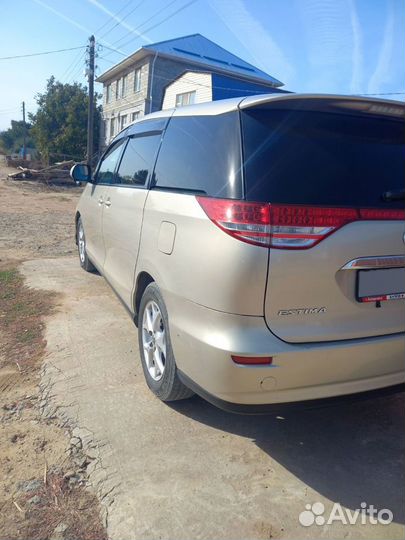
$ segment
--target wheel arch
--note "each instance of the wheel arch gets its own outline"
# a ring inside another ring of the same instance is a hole
[[[147,286],[151,283],[156,282],[152,275],[145,271],[139,273],[137,278],[133,304],[134,308],[134,321],[136,326],[138,326],[138,316],[141,299],[144,292]]]

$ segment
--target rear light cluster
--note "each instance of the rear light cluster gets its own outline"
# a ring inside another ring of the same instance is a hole
[[[261,246],[288,249],[306,249],[312,247],[341,227],[351,222],[362,220],[399,220],[405,218],[405,210],[367,209],[325,207],[316,207],[235,201],[227,199],[218,199],[198,196],[197,200],[209,218],[225,232],[238,239],[248,243]]]

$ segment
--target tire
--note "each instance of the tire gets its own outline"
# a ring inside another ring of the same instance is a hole
[[[78,250],[80,265],[85,271],[90,272],[96,272],[96,269],[88,257],[86,249],[86,242],[83,224],[80,216],[77,223],[76,232],[76,241],[78,248]]]
[[[164,402],[174,401],[189,398],[194,393],[180,381],[170,339],[167,310],[162,296],[158,287],[154,282],[146,287],[140,302],[138,332],[140,353],[144,374],[147,384],[153,393]]]

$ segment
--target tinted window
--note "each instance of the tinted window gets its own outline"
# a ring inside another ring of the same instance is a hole
[[[143,186],[146,182],[151,171],[152,171],[157,151],[161,138],[161,133],[154,135],[130,138],[125,149],[119,168],[116,181],[121,184]]]
[[[103,157],[98,169],[96,179],[96,183],[112,183],[114,180],[114,172],[119,158],[122,150],[122,146],[123,140],[122,140],[111,147]]]
[[[242,185],[240,165],[240,131],[238,114],[234,113],[215,116],[173,117],[170,121],[165,134],[155,170],[157,188],[173,189],[205,193],[213,197],[242,198]]]
[[[403,173],[405,166],[404,122],[396,119],[301,111],[252,109],[241,113],[244,146],[246,195],[248,200],[280,203],[349,206],[391,207],[396,206],[401,207],[404,202],[390,203],[383,202],[381,196],[384,191],[403,188]]]

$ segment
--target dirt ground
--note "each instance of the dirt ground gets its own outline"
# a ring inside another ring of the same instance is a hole
[[[5,180],[7,173],[15,170],[6,167],[0,157],[0,260],[20,260],[30,258],[62,256],[72,254],[75,250],[74,239],[74,224],[72,218],[81,190],[73,185],[69,188],[50,186],[23,180]]]
[[[23,260],[46,256],[57,257],[70,254],[75,250],[73,224],[74,209],[81,190],[77,188],[59,188],[37,185],[32,182],[15,182],[4,179],[9,171],[0,157],[0,472],[0,539],[47,539],[60,540],[64,538],[89,539],[106,538],[100,515],[98,501],[86,488],[85,457],[79,448],[80,442],[72,438],[69,425],[62,425],[55,416],[41,414],[44,403],[40,391],[40,371],[46,348],[44,336],[45,318],[60,309],[60,299],[57,294],[39,292],[26,287],[18,268]]]

